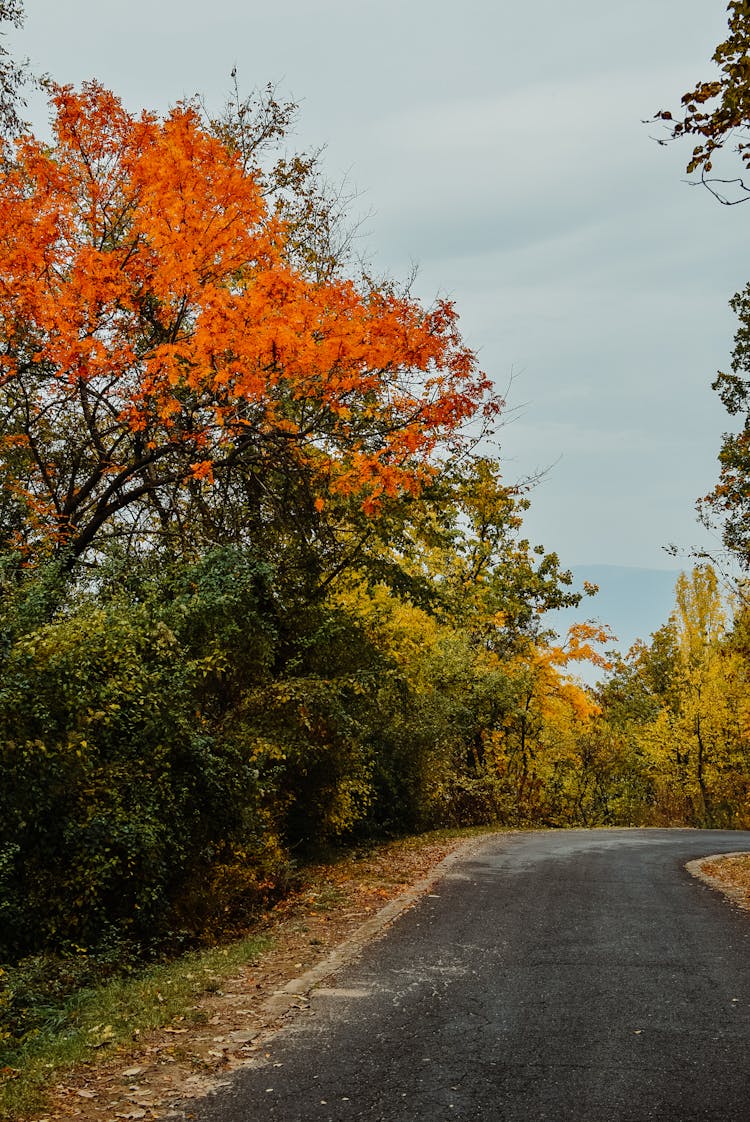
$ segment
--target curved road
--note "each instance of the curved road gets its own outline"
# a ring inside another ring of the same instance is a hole
[[[750,848],[750,833],[678,830],[577,830],[497,837],[456,866],[380,940],[314,994],[310,1007],[267,1044],[263,1057],[211,1100],[190,1106],[184,1116],[206,1122],[319,1122],[365,1119],[375,1122],[540,1122],[646,1122],[690,1122],[701,1119],[731,1122],[750,1121],[750,917],[684,870],[685,861],[701,856]]]

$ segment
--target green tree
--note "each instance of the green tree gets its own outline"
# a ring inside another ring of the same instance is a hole
[[[3,42],[4,32],[0,30],[0,131],[7,136],[17,135],[25,125],[22,116],[25,106],[22,89],[31,80],[27,64],[14,59]],[[24,0],[0,0],[0,25],[7,24],[20,28],[24,21]]]
[[[701,519],[709,526],[718,520],[721,525],[724,544],[739,560],[744,567],[750,566],[750,284],[732,299],[731,306],[739,320],[732,353],[731,372],[719,372],[713,384],[730,416],[740,418],[742,422],[739,431],[724,433],[719,454],[720,474],[719,481],[712,491],[698,503]]]

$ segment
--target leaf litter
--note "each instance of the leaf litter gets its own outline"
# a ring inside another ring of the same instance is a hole
[[[260,1047],[254,1040],[263,1033],[281,1026],[261,1010],[267,999],[303,970],[311,968],[356,931],[360,924],[423,877],[461,843],[461,838],[424,839],[380,845],[374,850],[306,870],[304,888],[281,901],[252,928],[272,940],[272,948],[233,977],[221,980],[221,990],[206,993],[179,1024],[148,1032],[135,1031],[132,1045],[107,1048],[107,1026],[100,1026],[88,1065],[65,1074],[66,1083],[55,1086],[45,1118],[48,1122],[111,1122],[112,1118],[136,1121],[166,1118],[181,1102],[202,1096],[225,1081],[227,1074],[251,1061]]]

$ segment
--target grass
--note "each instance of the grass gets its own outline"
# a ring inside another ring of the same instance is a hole
[[[205,1011],[197,1006],[202,996],[221,990],[223,981],[237,975],[243,966],[253,964],[276,944],[269,936],[251,935],[230,944],[185,954],[166,964],[153,965],[95,985],[77,989],[57,1001],[46,1000],[43,986],[30,987],[31,997],[22,1004],[31,1004],[36,1028],[21,1044],[0,1045],[0,1118],[18,1120],[42,1114],[49,1089],[81,1065],[88,1068],[117,1047],[131,1046],[148,1032],[177,1024],[187,1029],[204,1023]],[[302,870],[301,878],[306,909],[311,916],[347,910],[349,880],[382,887],[384,897],[393,895],[405,881],[418,880],[435,859],[429,856],[425,865],[421,856],[433,845],[484,834],[491,826],[440,829],[353,851],[339,851],[319,855],[327,864]],[[310,945],[323,946],[320,938],[309,939]],[[307,931],[305,922],[295,921],[297,929]],[[279,933],[281,948],[285,935]]]
[[[220,989],[222,981],[236,973],[241,966],[252,963],[272,945],[268,938],[252,936],[225,947],[190,953],[170,963],[150,966],[129,977],[117,978],[94,988],[79,990],[60,1006],[50,1011],[49,1020],[38,1032],[19,1046],[0,1052],[0,1117],[7,1119],[24,1117],[44,1106],[46,1089],[65,1070],[83,1063],[90,1063],[97,1052],[137,1040],[140,1034],[182,1020],[193,1024],[201,1015],[194,1005],[201,995]]]

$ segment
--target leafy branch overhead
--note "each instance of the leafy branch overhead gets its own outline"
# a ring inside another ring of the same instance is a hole
[[[729,204],[745,200],[750,189],[741,178],[721,178],[716,175],[715,160],[726,145],[732,146],[744,168],[750,168],[750,67],[750,3],[746,0],[730,0],[727,9],[729,14],[727,39],[718,45],[712,57],[719,71],[719,77],[698,83],[681,97],[681,108],[677,113],[662,109],[655,118],[666,123],[669,133],[668,140],[693,137],[697,140],[687,165],[688,174],[697,172],[721,202]],[[732,184],[743,193],[737,198],[729,198],[719,186]]]

